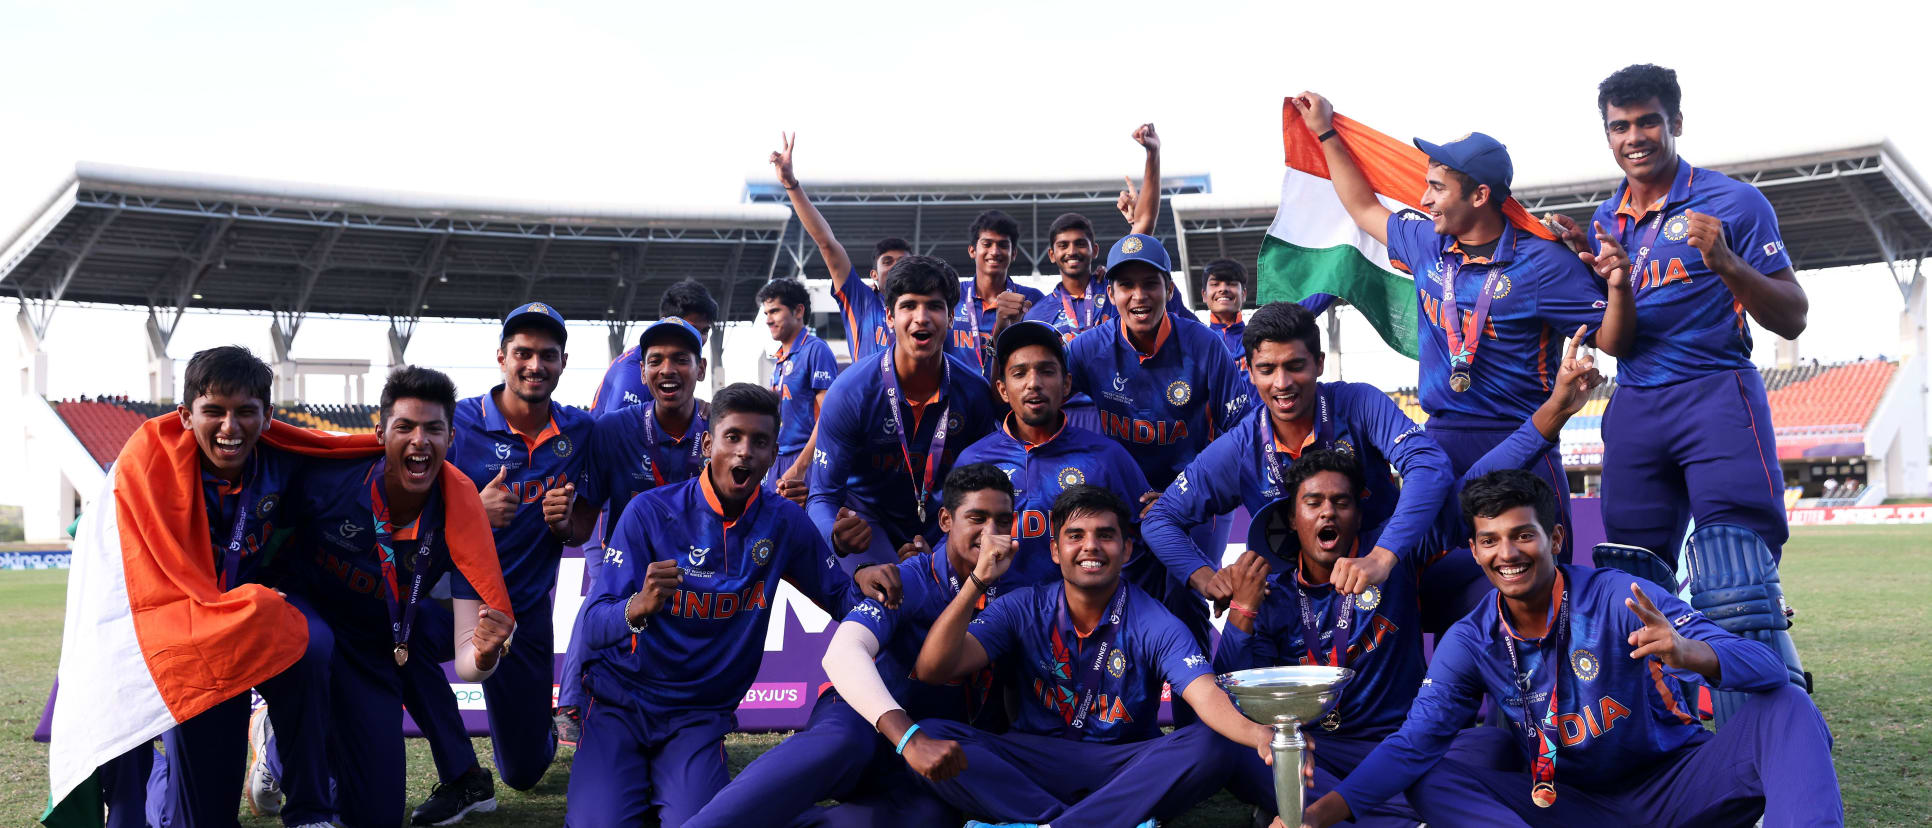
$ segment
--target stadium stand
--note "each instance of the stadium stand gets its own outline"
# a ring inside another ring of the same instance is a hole
[[[53,406],[60,418],[93,458],[105,469],[112,463],[128,440],[144,421],[175,410],[174,406],[128,399],[123,397],[101,397],[56,401]],[[374,433],[379,412],[375,405],[295,405],[275,407],[275,419],[302,427],[346,433]]]

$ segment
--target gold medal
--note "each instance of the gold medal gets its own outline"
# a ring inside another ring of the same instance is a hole
[[[1536,806],[1540,808],[1550,808],[1556,800],[1557,794],[1554,784],[1550,782],[1538,782],[1532,787],[1531,797]]]
[[[927,520],[927,510],[923,494],[918,501],[917,508],[918,519],[923,527]]]
[[[1326,731],[1332,732],[1337,730],[1340,726],[1339,716],[1336,711],[1332,710],[1320,723],[1322,728]]]
[[[409,657],[409,653],[407,644],[397,644],[394,649],[394,657],[396,664],[399,668],[405,665]]]
[[[1471,375],[1466,371],[1459,370],[1452,373],[1449,382],[1451,389],[1458,393],[1467,391],[1471,384]]]

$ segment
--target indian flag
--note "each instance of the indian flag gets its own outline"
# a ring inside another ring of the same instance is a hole
[[[1356,307],[1391,347],[1413,359],[1418,356],[1415,284],[1408,273],[1390,261],[1388,248],[1356,225],[1334,190],[1320,143],[1304,124],[1291,99],[1283,99],[1282,119],[1285,160],[1280,206],[1259,254],[1257,299],[1263,303],[1282,300],[1318,304],[1323,295],[1335,296]],[[1428,159],[1419,149],[1336,114],[1332,124],[1384,206],[1397,213],[1411,209],[1424,189]],[[1505,202],[1505,215],[1512,224],[1547,239],[1552,236],[1514,199]]]
[[[95,504],[80,520],[73,546],[49,753],[50,808],[40,819],[49,826],[100,826],[104,814],[96,770],[132,749],[143,748],[166,731],[290,667],[307,648],[307,624],[301,612],[268,587],[249,583],[226,590],[218,588],[202,491],[199,447],[178,416],[171,413],[144,422],[120,453]],[[447,542],[457,565],[491,607],[510,607],[496,559],[494,544],[473,483],[448,464],[442,468]],[[277,423],[262,433],[262,443],[308,456],[372,457],[382,449],[371,435],[337,436]]]

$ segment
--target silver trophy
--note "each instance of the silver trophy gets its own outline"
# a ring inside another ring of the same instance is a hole
[[[1318,721],[1330,712],[1338,698],[1337,690],[1354,675],[1351,669],[1320,666],[1282,666],[1239,671],[1219,676],[1217,681],[1232,697],[1243,714],[1255,722],[1274,727],[1275,734],[1271,744],[1278,813],[1286,824],[1296,824],[1305,810],[1305,794],[1300,771],[1306,745],[1299,731],[1302,723]]]

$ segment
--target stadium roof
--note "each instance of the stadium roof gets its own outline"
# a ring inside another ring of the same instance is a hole
[[[1852,265],[1906,262],[1932,256],[1932,192],[1889,141],[1853,147],[1718,165],[1713,168],[1760,188],[1776,210],[1783,237],[1796,269],[1807,270]],[[1222,199],[1211,196],[1188,196],[1174,202],[1183,230],[1183,258],[1193,273],[1210,259],[1226,257],[1254,263],[1279,202]],[[1514,194],[1534,215],[1557,211],[1585,223],[1598,204],[1609,198],[1622,179],[1607,179],[1527,187]],[[1894,272],[1904,282],[1910,274]]]
[[[653,315],[663,287],[688,276],[704,282],[734,319],[752,316],[754,294],[770,270],[791,211],[767,205],[730,204],[708,207],[570,204],[390,191],[81,163],[38,212],[0,246],[0,287],[35,309],[32,321],[42,335],[57,301],[145,306],[161,311],[166,335],[187,306],[273,312],[289,337],[309,312],[391,316],[411,329],[417,317],[493,318],[532,298],[552,302],[568,319],[622,321]]]
[[[1022,229],[1014,259],[1014,274],[1058,272],[1048,260],[1046,231],[1056,217],[1065,212],[1078,212],[1094,223],[1098,243],[1106,245],[1129,230],[1114,205],[1123,184],[1119,179],[1071,179],[1031,181],[970,180],[876,181],[803,181],[802,185],[860,269],[867,269],[874,243],[886,237],[908,239],[916,252],[946,259],[963,277],[972,273],[967,230],[980,211],[1000,209],[1015,217]],[[774,262],[773,276],[805,274],[809,279],[829,276],[816,249],[794,220],[785,230],[784,255]],[[1162,177],[1163,201],[1154,234],[1176,255],[1172,197],[1209,192],[1211,179],[1206,175],[1175,175]],[[754,205],[790,205],[783,187],[770,181],[747,181],[745,200]]]

